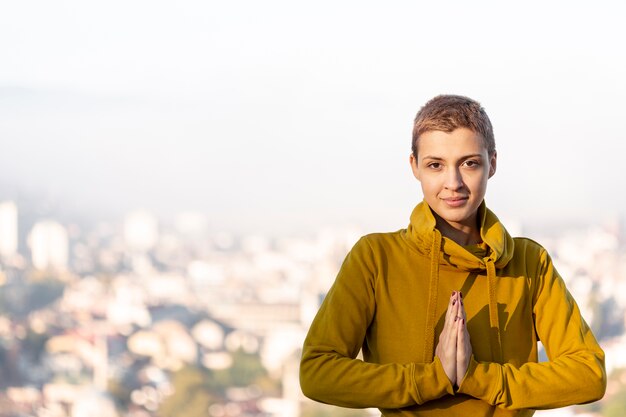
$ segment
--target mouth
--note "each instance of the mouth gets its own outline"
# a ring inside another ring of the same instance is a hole
[[[466,203],[469,198],[470,197],[464,196],[460,196],[462,197],[456,197],[444,198],[442,199],[448,206],[453,207],[458,207],[462,206]]]

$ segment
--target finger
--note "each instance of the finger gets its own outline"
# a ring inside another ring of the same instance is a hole
[[[467,370],[469,359],[471,355],[471,346],[468,347],[468,335],[464,320],[460,319],[457,328],[457,334],[456,379],[456,384],[460,385],[464,377]]]
[[[458,303],[452,306],[452,319],[450,322],[450,330],[448,333],[448,340],[451,346],[456,349],[457,337],[457,328],[459,319],[458,316]]]
[[[451,331],[454,320],[455,315],[454,314],[454,306],[456,303],[456,296],[455,292],[453,292],[449,300],[448,309],[447,307],[446,314],[444,324],[444,332],[446,332]]]
[[[453,322],[457,322],[461,317],[460,312],[461,306],[459,294],[458,292],[455,292],[455,297],[452,308],[452,314],[453,312],[452,320]]]
[[[467,329],[466,323],[464,319],[461,319],[458,327],[457,338],[457,352],[461,355],[467,358],[471,355],[472,351],[469,333]]]
[[[470,336],[469,332],[467,328],[467,324],[465,320],[463,320],[463,325],[464,329],[463,334],[464,332],[464,341],[467,348],[466,350],[470,356],[472,352],[472,350]]]
[[[450,307],[449,312],[449,320],[445,324],[440,336],[440,340],[444,345],[454,349],[456,349],[456,343],[457,338],[456,335],[457,331],[458,311],[458,303],[454,301]]]
[[[461,319],[457,322],[456,330],[457,336],[457,351],[459,351],[459,349],[463,349],[463,345],[465,342],[465,330],[464,321],[465,320]]]
[[[460,312],[459,316],[462,317],[465,321],[466,317],[466,311],[464,305],[463,297],[461,292],[459,292],[459,306]]]
[[[450,297],[448,306],[446,314],[446,322],[453,321],[454,317],[452,315],[452,308],[456,303],[456,291],[453,291]]]

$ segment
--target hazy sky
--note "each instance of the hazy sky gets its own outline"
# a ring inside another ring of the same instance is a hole
[[[214,230],[295,231],[348,223],[361,224],[370,231],[403,228],[421,194],[408,166],[412,120],[419,107],[437,93],[465,94],[483,103],[494,125],[499,158],[498,171],[491,181],[486,201],[501,217],[527,222],[626,215],[626,132],[623,126],[626,112],[626,7],[623,2],[523,2],[481,2],[265,1],[21,1],[0,0],[0,200],[25,192],[47,194],[74,211],[119,213],[142,206],[166,215],[183,209],[206,212]]]

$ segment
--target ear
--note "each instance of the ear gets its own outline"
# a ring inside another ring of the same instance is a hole
[[[496,171],[497,161],[497,153],[495,150],[492,156],[491,156],[489,161],[490,165],[489,170],[489,178],[490,178],[494,175]]]
[[[417,160],[412,152],[410,155],[410,163],[413,174],[415,178],[419,181],[421,181],[420,179],[420,175],[419,170],[417,164]]]

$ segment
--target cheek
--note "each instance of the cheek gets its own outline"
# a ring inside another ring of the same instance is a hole
[[[488,175],[480,175],[470,179],[465,183],[475,192],[483,192],[486,190],[488,178]]]
[[[435,195],[439,192],[440,188],[438,184],[434,181],[431,179],[429,180],[423,180],[420,182],[422,191],[425,197],[426,196]]]

